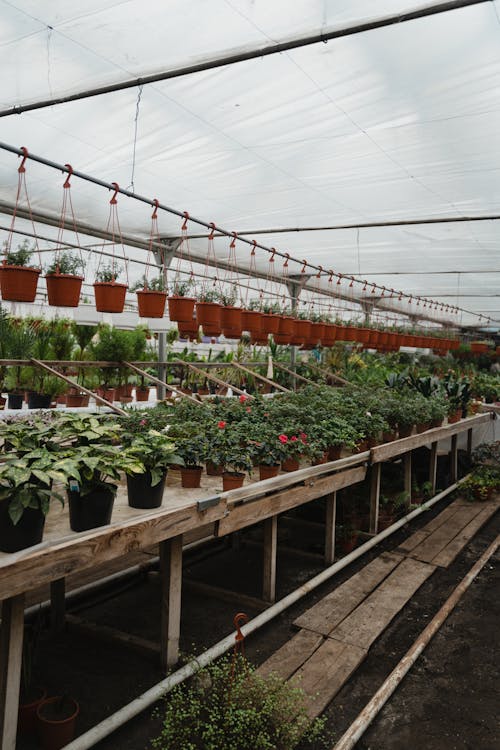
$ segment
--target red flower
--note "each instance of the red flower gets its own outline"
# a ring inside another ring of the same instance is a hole
[[[299,435],[300,439],[304,445],[305,444],[306,444],[307,435],[303,432],[302,431]]]
[[[247,413],[251,413],[251,407],[246,407],[246,411]]]
[[[288,437],[284,434],[280,434],[278,437],[279,441],[283,444],[287,443],[288,441]]]
[[[293,442],[297,441],[299,439],[295,436],[293,436],[289,439]]]
[[[221,420],[221,421],[218,422],[218,427],[221,429],[225,428],[226,424],[226,422]]]
[[[239,397],[239,399],[240,403],[244,403],[248,398],[249,397],[244,394],[241,394]]]

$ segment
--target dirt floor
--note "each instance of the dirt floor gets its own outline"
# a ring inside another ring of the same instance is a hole
[[[372,750],[424,749],[429,750],[493,750],[499,747],[500,727],[498,722],[499,688],[498,642],[499,636],[498,559],[487,566],[463,601],[357,747]],[[79,735],[163,678],[153,655],[137,652],[123,645],[85,638],[70,629],[57,635],[44,634],[38,653],[36,680],[47,687],[49,694],[71,694],[80,702]],[[344,731],[477,558],[500,531],[500,514],[495,515],[448,569],[436,571],[373,646],[367,659],[327,709],[328,729],[332,736],[331,747]],[[260,529],[254,528],[211,557],[198,551],[186,557],[185,578],[207,582],[258,597],[262,570],[262,551],[259,545]],[[154,571],[124,587],[119,595],[79,607],[78,615],[89,621],[115,627],[153,641],[158,638],[160,580]],[[258,665],[292,636],[291,622],[302,612],[385,549],[394,549],[401,541],[444,508],[448,501],[439,504],[371,551],[249,638],[246,645],[247,656]],[[232,619],[241,606],[189,591],[183,595],[182,634],[181,648],[184,654],[193,654],[214,644],[233,630]],[[303,550],[303,556],[281,552],[278,561],[278,598],[284,596],[323,568],[319,554],[323,541],[321,527],[309,523],[307,535],[296,522],[280,521],[280,543]],[[158,723],[149,709],[96,746],[100,750],[144,750],[157,731]],[[20,739],[18,750],[32,750],[37,744]],[[250,617],[257,615],[258,609],[244,608]]]

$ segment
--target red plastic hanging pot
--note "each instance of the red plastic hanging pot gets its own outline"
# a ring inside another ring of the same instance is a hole
[[[262,334],[261,314],[259,311],[247,310],[242,310],[242,328],[253,336],[258,336]]]
[[[151,290],[139,290],[137,293],[138,307],[139,317],[152,318],[162,318],[164,314],[167,296],[167,293],[163,291]]]
[[[231,339],[235,339],[240,338],[243,329],[242,324],[242,309],[237,307],[227,306],[223,306],[221,310],[221,319],[222,331],[225,337]]]
[[[199,328],[198,324],[195,318],[191,318],[190,321],[178,321],[179,338],[188,338],[193,339],[198,336]]]
[[[266,334],[274,334],[278,333],[280,321],[280,316],[270,313],[262,313],[261,318],[262,332]]]
[[[325,333],[323,339],[323,345],[326,347],[333,347],[336,337],[336,327],[332,324],[327,323],[324,327],[325,329]]]
[[[220,304],[215,302],[196,302],[196,317],[198,325],[205,326],[205,325],[218,327],[221,331],[221,316],[222,308]]]
[[[168,297],[168,307],[169,317],[170,321],[191,323],[194,313],[194,308],[196,300],[193,298],[174,295]]]
[[[34,302],[36,294],[38,279],[41,269],[30,267],[7,265],[0,266],[0,285],[3,301]]]
[[[113,281],[111,282],[94,282],[94,287],[96,308],[97,312],[115,313],[119,313],[123,312],[125,301],[126,292],[128,287],[124,284],[120,284]]]
[[[79,303],[81,289],[83,280],[83,276],[54,273],[45,276],[47,290],[48,302],[50,306],[71,307],[77,307]]]

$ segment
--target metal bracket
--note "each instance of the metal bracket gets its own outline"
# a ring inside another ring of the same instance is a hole
[[[222,497],[218,496],[211,496],[213,497],[206,498],[197,502],[197,508],[198,512],[203,512],[207,510],[211,507],[218,505]]]

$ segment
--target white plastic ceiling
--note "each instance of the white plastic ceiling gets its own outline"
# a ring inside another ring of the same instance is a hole
[[[263,230],[427,218],[471,216],[500,213],[500,0],[486,3],[158,83],[0,119],[0,140],[108,181],[117,181],[121,186],[239,233]],[[369,20],[431,4],[396,0],[294,0],[180,0],[140,2],[136,0],[16,0],[0,2],[2,22],[0,26],[0,110],[164,70],[278,41]],[[259,242],[340,272],[500,320],[499,221],[478,222],[254,235]],[[63,175],[30,161],[26,172],[33,210],[57,216],[61,204]],[[107,226],[109,193],[105,189],[74,179],[72,190],[77,219],[100,229]],[[147,206],[121,196],[118,204],[123,232],[148,237],[151,211]],[[11,204],[15,197],[18,159],[0,150],[0,201]],[[158,224],[163,235],[179,235],[181,221],[161,211]],[[249,247],[237,242],[237,258],[242,268],[249,266]],[[192,239],[191,250],[199,256],[206,255],[207,239]],[[218,257],[228,257],[228,239],[215,239]],[[268,254],[258,250],[256,258],[260,271],[268,270]],[[478,323],[477,317],[461,314],[461,323]],[[126,249],[132,257],[145,257],[141,250]],[[195,225],[189,225],[193,234],[204,233]],[[300,266],[290,264],[290,273],[300,272]]]

